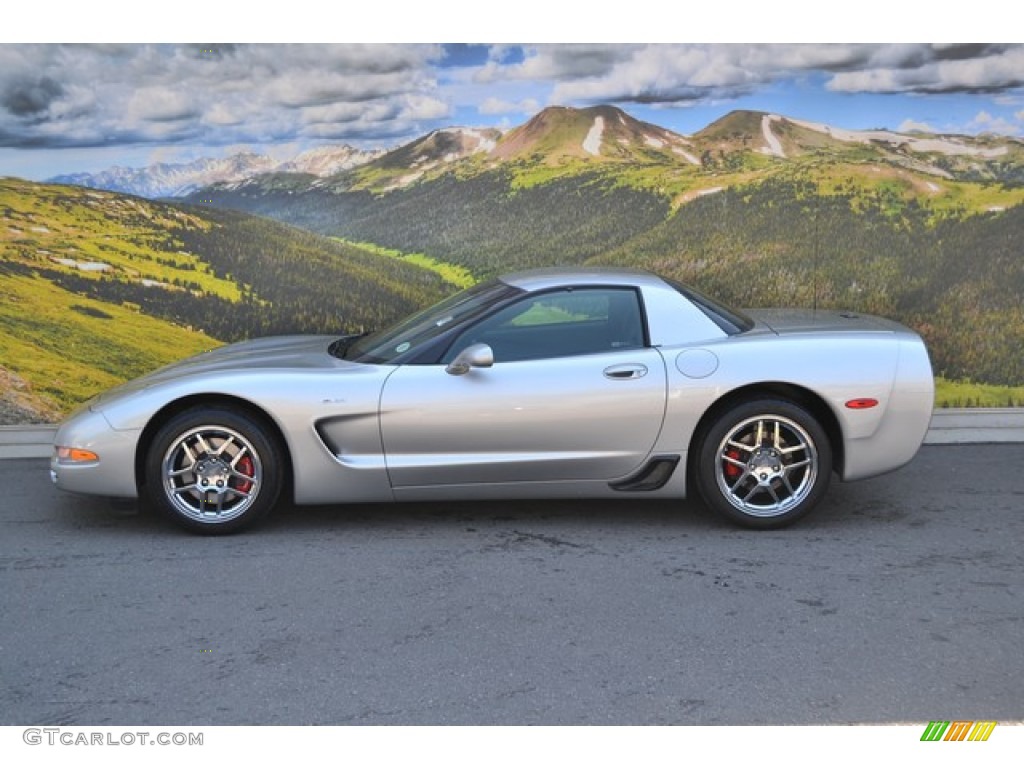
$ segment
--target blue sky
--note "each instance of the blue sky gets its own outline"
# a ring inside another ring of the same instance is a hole
[[[396,146],[436,128],[452,125],[513,127],[548,105],[584,107],[611,102],[637,117],[687,135],[734,109],[762,110],[848,128],[881,128],[972,134],[991,132],[1024,138],[1024,45],[838,44],[666,44],[330,44],[90,44],[66,46],[15,43],[0,45],[0,174],[40,180],[62,173],[222,156],[244,150],[268,153],[284,159],[318,145],[347,143],[364,148]]]

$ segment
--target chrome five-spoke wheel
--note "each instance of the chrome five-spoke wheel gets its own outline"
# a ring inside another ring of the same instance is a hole
[[[716,466],[716,479],[720,490],[730,503],[743,513],[756,516],[777,516],[797,506],[811,492],[818,469],[817,450],[807,432],[796,422],[780,416],[766,415],[753,417],[742,422],[721,441],[718,450],[719,461]]]
[[[197,408],[186,411],[165,424],[154,437],[147,457],[146,474],[146,494],[158,509],[186,528],[203,533],[229,533],[245,527],[270,510],[279,494],[282,474],[280,452],[268,429],[258,420],[245,413],[227,408]]]
[[[237,431],[216,425],[205,425],[186,431],[173,441],[164,458],[161,471],[166,495],[181,513],[198,521],[213,520],[228,521],[244,513],[258,499],[263,474],[262,461],[248,440]]]
[[[818,422],[803,408],[787,401],[761,400],[736,407],[719,418],[708,430],[699,449],[697,480],[701,493],[709,505],[734,520],[748,526],[764,528],[786,525],[804,515],[815,505],[827,486],[831,469],[831,452],[827,437]]]

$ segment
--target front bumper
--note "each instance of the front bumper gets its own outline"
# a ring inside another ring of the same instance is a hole
[[[60,426],[54,439],[55,446],[50,465],[51,480],[61,490],[83,494],[122,498],[138,498],[135,463],[136,449],[141,430],[114,430],[100,412],[86,409],[77,413]],[[58,459],[56,446],[63,446],[90,450],[98,456],[98,460],[81,462]]]

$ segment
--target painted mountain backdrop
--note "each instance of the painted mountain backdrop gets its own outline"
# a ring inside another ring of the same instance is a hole
[[[205,188],[191,199],[271,217],[326,235],[425,255],[464,268],[478,278],[513,269],[554,264],[620,264],[642,267],[686,281],[742,306],[800,305],[847,308],[899,318],[924,333],[941,377],[1017,387],[1024,379],[1024,263],[1019,248],[1024,229],[1024,142],[996,135],[974,137],[845,130],[769,114],[735,111],[689,137],[635,119],[613,106],[586,109],[550,108],[500,138],[462,129],[437,132],[342,174],[314,181],[292,174],[271,174]]]
[[[339,332],[372,328],[472,281],[512,269],[557,264],[625,264],[676,277],[741,306],[837,306],[896,317],[924,334],[940,379],[939,404],[1024,403],[1024,264],[1019,247],[1024,231],[1024,142],[998,135],[964,136],[846,130],[772,114],[734,111],[689,137],[635,119],[613,106],[584,109],[548,108],[512,131],[450,127],[382,154],[327,147],[283,163],[251,155],[61,178],[80,187],[0,180],[0,309],[8,336],[0,341],[0,374],[7,382],[8,420],[47,420],[109,384],[202,347],[251,335],[296,331]],[[81,187],[101,187],[164,200],[159,202]]]

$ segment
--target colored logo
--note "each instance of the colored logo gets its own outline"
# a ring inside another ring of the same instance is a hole
[[[926,727],[920,741],[987,741],[997,724],[996,721],[930,721]]]

